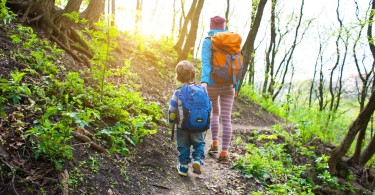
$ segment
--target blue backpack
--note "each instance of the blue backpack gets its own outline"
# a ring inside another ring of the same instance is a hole
[[[210,116],[212,108],[211,103],[205,88],[200,85],[195,84],[193,85],[183,85],[179,97],[182,103],[183,115],[182,130],[187,132],[192,133],[204,132],[210,128]]]

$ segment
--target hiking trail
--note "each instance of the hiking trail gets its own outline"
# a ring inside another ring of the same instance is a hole
[[[205,148],[205,155],[204,164],[202,167],[202,174],[199,175],[192,172],[191,163],[189,166],[189,172],[187,177],[182,179],[187,183],[179,188],[174,188],[168,193],[173,194],[240,194],[244,194],[248,184],[241,181],[243,177],[242,173],[238,170],[232,169],[231,166],[239,157],[239,154],[236,153],[238,145],[235,144],[234,140],[237,132],[256,130],[259,131],[271,129],[271,126],[246,126],[242,124],[232,124],[233,128],[233,133],[230,151],[230,160],[228,164],[222,164],[217,162],[217,156],[212,156],[208,154],[208,152],[211,142],[211,134],[210,130],[207,131],[205,139],[206,143]],[[219,139],[219,143],[222,136],[220,128]],[[175,174],[178,174],[176,169]],[[219,145],[219,149],[222,147]]]

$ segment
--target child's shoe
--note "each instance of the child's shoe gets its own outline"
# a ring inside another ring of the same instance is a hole
[[[193,173],[200,174],[201,174],[201,165],[203,165],[203,163],[201,159],[199,158],[195,158],[193,163],[192,165],[193,169]]]
[[[177,168],[179,175],[183,176],[187,176],[188,170],[188,165],[183,165],[179,164],[178,163]]]

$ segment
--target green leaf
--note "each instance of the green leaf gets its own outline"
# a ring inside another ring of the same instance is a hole
[[[94,111],[94,112],[91,113],[96,117],[94,118],[101,120],[100,114]]]
[[[27,96],[31,96],[31,90],[26,86],[22,86],[21,88],[22,92],[24,92]]]
[[[113,132],[105,128],[101,130],[100,133],[108,135],[111,135],[112,133]]]
[[[79,121],[78,114],[75,112],[64,112],[63,115],[66,116],[73,118],[77,120],[78,119]]]
[[[135,145],[136,144],[132,141],[134,140],[132,140],[127,136],[125,136],[126,140],[130,142],[134,147]]]

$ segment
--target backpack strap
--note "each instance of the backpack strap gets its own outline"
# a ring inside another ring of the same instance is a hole
[[[236,69],[234,61],[235,63],[235,58],[234,60],[235,56],[236,55],[231,55],[232,60],[231,58],[232,62],[231,65],[232,63],[232,70],[233,80],[233,84],[237,83],[236,82]]]
[[[180,96],[181,96],[182,86],[180,86],[175,89],[180,92],[179,95]]]
[[[173,123],[172,130],[171,139],[173,142],[174,138],[174,134],[175,128],[176,123]]]

